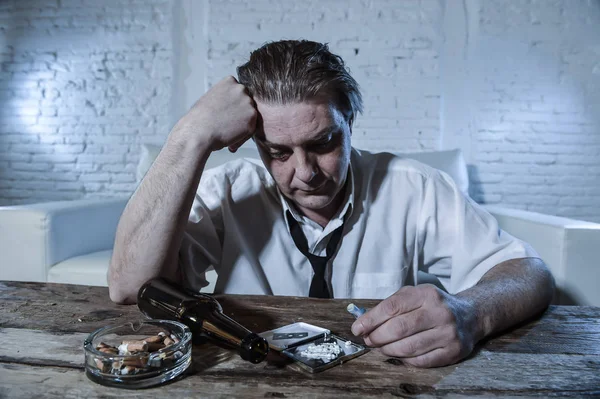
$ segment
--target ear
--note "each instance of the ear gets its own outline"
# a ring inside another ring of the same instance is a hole
[[[354,119],[353,116],[350,116],[349,121],[348,119],[348,124],[350,135],[351,137],[352,135],[353,119]]]

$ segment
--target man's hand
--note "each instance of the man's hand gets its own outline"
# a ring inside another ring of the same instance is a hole
[[[356,335],[362,335],[366,344],[372,347],[377,347],[386,355],[401,358],[404,363],[418,367],[438,367],[455,363],[470,354],[480,337],[477,332],[476,313],[470,301],[446,293],[433,285],[425,284],[414,287],[408,286],[402,288],[356,320],[352,326],[352,332]]]
[[[181,119],[175,128],[182,129],[204,135],[210,144],[213,151],[228,147],[233,153],[246,141],[251,138],[255,131],[258,112],[255,103],[244,86],[238,83],[234,77],[230,76],[220,81],[201,97]]]

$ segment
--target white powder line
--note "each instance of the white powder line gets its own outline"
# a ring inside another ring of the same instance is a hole
[[[333,343],[323,343],[318,345],[310,344],[305,350],[301,352],[301,356],[312,359],[331,360],[335,358],[339,355],[341,351],[341,347],[335,342]]]

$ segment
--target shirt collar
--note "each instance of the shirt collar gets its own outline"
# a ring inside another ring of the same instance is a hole
[[[344,222],[344,220],[350,217],[354,208],[355,190],[354,174],[352,162],[350,162],[348,173],[346,181],[347,187],[346,187],[344,200],[336,213],[329,222],[327,228],[334,222],[332,228],[336,228]],[[317,225],[316,223],[299,213],[286,197],[282,193],[277,186],[277,191],[280,198],[284,218],[287,228],[289,229],[286,213],[289,212],[295,220],[302,224],[309,223]]]

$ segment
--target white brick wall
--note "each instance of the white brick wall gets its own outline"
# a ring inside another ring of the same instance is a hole
[[[236,66],[246,61],[251,51],[269,40],[301,38],[329,43],[331,50],[344,58],[354,77],[362,87],[366,114],[358,119],[353,132],[353,146],[374,150],[399,149],[406,151],[433,150],[439,148],[440,98],[438,50],[441,38],[437,28],[441,21],[441,3],[435,0],[427,1],[412,0],[348,1],[341,0],[294,2],[266,0],[242,1],[211,1],[208,18],[210,25],[208,32],[208,67],[206,72],[208,84],[212,85],[226,73],[234,75]]]
[[[173,70],[172,65],[171,2],[164,0],[127,1],[61,0],[0,1],[0,205],[88,197],[129,195],[135,187],[135,169],[139,152],[139,143],[145,141],[162,141],[169,129]]]
[[[202,92],[247,59],[249,52],[264,42],[284,38],[303,38],[328,42],[332,50],[343,57],[363,89],[366,113],[356,123],[352,141],[357,147],[375,150],[417,151],[461,147],[472,167],[473,195],[476,200],[600,222],[600,5],[597,1],[543,0],[466,0],[454,2],[433,0],[313,0],[305,2],[258,0],[96,1],[92,0],[46,1],[0,2],[0,55],[1,59],[0,92],[0,204],[131,193],[140,142],[164,140],[175,115],[180,115]]]
[[[480,1],[480,19],[479,36],[470,60],[474,65],[474,74],[477,78],[477,119],[474,125],[472,163],[478,167],[474,177],[473,196],[478,201],[503,204],[508,206],[600,222],[600,3],[596,1],[512,1],[509,6],[502,0]]]

